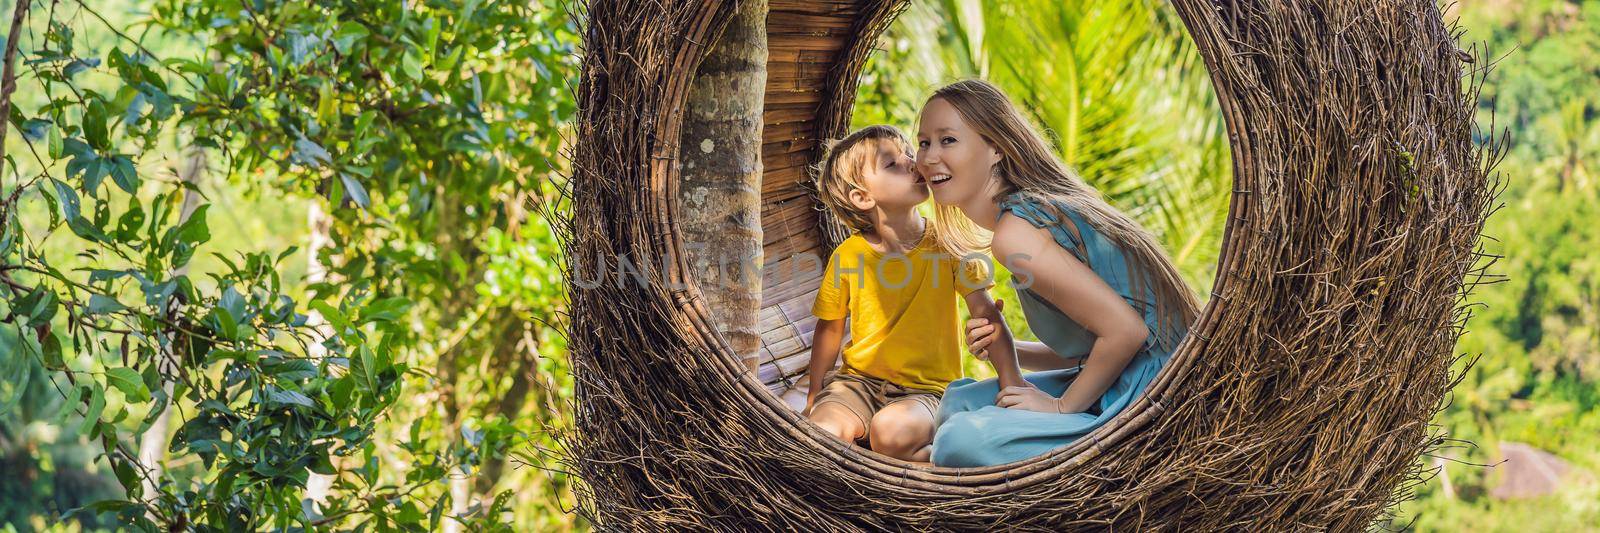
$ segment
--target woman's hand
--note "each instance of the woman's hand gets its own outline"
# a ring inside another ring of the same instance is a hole
[[[1012,386],[1003,388],[997,397],[996,405],[1005,408],[1020,409],[1050,413],[1062,413],[1058,400],[1030,384],[1029,386]]]
[[[996,340],[998,333],[998,325],[983,317],[974,317],[967,320],[965,326],[965,330],[969,352],[973,354],[978,360],[989,361],[987,347]],[[996,312],[1003,310],[1003,300],[995,300]]]

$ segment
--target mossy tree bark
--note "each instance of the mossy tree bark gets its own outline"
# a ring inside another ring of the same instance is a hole
[[[738,3],[735,16],[700,66],[686,104],[679,163],[681,175],[679,218],[692,273],[709,305],[715,327],[753,375],[759,365],[760,335],[758,329],[761,283],[762,244],[760,182],[762,174],[761,147],[767,56],[766,18],[769,5],[766,0],[749,0]]]

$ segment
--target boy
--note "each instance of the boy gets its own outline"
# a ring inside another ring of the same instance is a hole
[[[939,398],[946,385],[962,376],[956,295],[964,296],[973,316],[999,321],[999,312],[986,289],[992,285],[988,272],[949,253],[916,208],[930,196],[926,180],[915,173],[908,139],[895,128],[880,125],[861,129],[832,145],[821,166],[817,184],[822,202],[855,233],[837,247],[829,261],[812,312],[818,319],[813,339],[806,417],[824,429],[847,442],[867,441],[873,451],[909,462],[929,461]],[[1023,384],[1009,334],[997,338],[989,353],[1003,383]],[[851,343],[843,348],[844,365],[838,372],[830,372],[840,355],[846,316],[850,318]]]

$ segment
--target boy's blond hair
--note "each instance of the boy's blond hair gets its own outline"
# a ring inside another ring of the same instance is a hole
[[[904,134],[894,127],[885,125],[874,125],[862,128],[838,140],[828,144],[826,152],[816,170],[816,184],[819,198],[839,220],[854,231],[866,233],[875,229],[874,219],[869,211],[858,209],[849,201],[849,193],[855,189],[866,190],[864,178],[867,167],[874,160],[876,143],[866,141],[896,141],[909,151],[910,141]]]

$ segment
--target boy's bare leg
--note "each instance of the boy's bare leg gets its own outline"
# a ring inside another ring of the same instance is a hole
[[[809,418],[815,424],[836,437],[848,443],[853,443],[864,435],[866,430],[858,416],[842,405],[834,402],[824,402],[813,406]]]
[[[879,453],[903,460],[915,462],[927,462],[931,454],[931,444],[934,434],[934,416],[925,405],[917,401],[907,400],[890,404],[877,412],[872,418],[870,436],[872,449]]]

